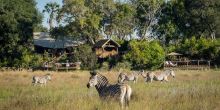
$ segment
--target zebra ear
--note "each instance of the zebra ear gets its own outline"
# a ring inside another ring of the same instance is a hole
[[[97,72],[95,71],[90,71],[90,73],[92,76],[97,74]]]

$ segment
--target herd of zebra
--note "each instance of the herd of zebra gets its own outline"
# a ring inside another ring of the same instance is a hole
[[[125,106],[128,107],[129,105],[130,98],[132,93],[132,89],[131,89],[130,85],[127,84],[126,81],[133,81],[135,84],[138,80],[138,76],[141,75],[145,80],[145,82],[159,81],[164,82],[162,81],[168,82],[168,76],[176,77],[175,76],[175,74],[173,70],[169,69],[159,73],[151,71],[149,72],[142,71],[138,72],[133,72],[132,74],[128,75],[124,72],[119,72],[118,79],[118,83],[114,84],[110,84],[105,76],[101,74],[96,71],[91,71],[90,74],[91,75],[88,82],[87,86],[88,88],[93,87],[95,87],[101,99],[105,100],[106,99],[111,98],[115,98],[119,101],[122,108]],[[42,85],[46,85],[47,81],[50,80],[51,80],[51,78],[50,74],[47,74],[43,76],[33,76],[33,80],[32,81],[33,85],[40,84]]]

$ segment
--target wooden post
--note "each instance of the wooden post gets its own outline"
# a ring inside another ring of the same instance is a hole
[[[210,61],[208,61],[208,67],[210,71]]]
[[[190,62],[186,61],[187,63],[187,71],[188,69],[188,63]]]

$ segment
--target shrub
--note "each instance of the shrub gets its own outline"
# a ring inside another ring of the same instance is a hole
[[[188,54],[190,57],[198,59],[198,58],[211,59],[215,59],[218,55],[218,51],[220,50],[218,50],[216,41],[212,41],[211,39],[207,39],[203,37],[199,38],[201,39],[195,39],[197,38],[193,37],[189,39],[185,39],[178,49],[176,50],[182,53]]]
[[[101,64],[101,68],[99,69],[104,70],[109,70],[110,66],[109,68],[109,62],[104,62]]]
[[[131,63],[127,62],[129,61],[126,61],[122,62],[118,62],[114,68],[115,70],[120,71],[118,70],[122,69],[125,70],[123,69],[130,70],[131,68]]]
[[[81,62],[81,68],[84,69],[93,69],[97,68],[97,58],[95,54],[92,50],[91,46],[86,44],[84,45],[82,45],[78,47],[74,50],[74,54],[73,55],[69,57],[69,61],[72,62]]]
[[[159,68],[164,60],[165,58],[165,54],[163,49],[159,44],[157,41],[147,42],[149,41],[141,41],[133,40],[129,42],[129,51],[128,53],[124,55],[124,59],[128,61],[132,64],[132,68],[135,69],[139,69],[148,68],[152,69]]]

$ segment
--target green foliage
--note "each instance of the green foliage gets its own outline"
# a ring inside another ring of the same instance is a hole
[[[117,38],[121,39],[121,40],[126,38],[127,35],[131,35],[132,34],[135,27],[134,28],[135,24],[134,26],[135,20],[134,21],[135,17],[135,11],[134,7],[130,4],[124,4],[116,3],[116,6],[117,10],[113,15],[111,19],[112,23],[111,21],[110,25],[106,26],[106,28],[108,31],[112,31],[109,33],[116,33],[114,34],[118,37]]]
[[[89,45],[85,45],[87,44],[83,45],[82,45],[76,48],[73,55],[69,58],[69,61],[72,62],[80,62],[82,63],[81,66],[82,69],[95,69],[97,66],[97,58],[95,54],[92,50],[91,46]]]
[[[146,37],[147,36],[145,36],[147,32],[152,32],[150,31],[152,27],[155,23],[156,21],[157,23],[157,19],[156,15],[161,14],[160,12],[162,3],[163,3],[163,0],[132,0],[132,2],[134,5],[136,9],[135,21],[136,19],[135,26],[137,30],[138,36],[138,37],[142,38],[142,39]]]
[[[48,32],[48,29],[41,24],[39,24],[34,27],[34,31],[32,32]]]
[[[44,64],[43,56],[38,54],[33,54],[32,57],[31,61],[29,65],[29,67],[34,68],[36,68],[42,66],[43,62]]]
[[[197,58],[211,59],[215,59],[218,55],[219,50],[217,46],[215,45],[217,45],[216,41],[210,40],[212,39],[207,39],[203,37],[199,38],[201,39],[196,39],[195,36],[189,39],[185,39],[178,49],[176,49],[182,53],[188,54],[192,57],[195,58],[199,59]]]
[[[120,69],[122,69],[125,70],[123,69],[130,70],[131,70],[132,66],[130,62],[126,61],[122,61],[124,62],[118,62],[114,68],[115,70],[120,71]]]
[[[109,70],[110,68],[109,62],[104,62],[101,64],[101,68],[99,69],[104,70]]]
[[[14,67],[12,66],[19,67],[28,67],[32,59],[32,55],[31,51],[32,45],[32,39],[34,27],[40,23],[42,17],[35,7],[36,4],[34,0],[1,0],[0,4],[0,8],[2,8],[0,11],[0,43],[0,66],[5,66]]]
[[[124,59],[132,63],[133,68],[137,69],[144,68],[148,68],[153,69],[161,67],[162,62],[164,61],[165,55],[163,48],[162,48],[158,42],[154,41],[150,42],[146,41],[139,41],[133,40],[129,42],[130,51],[126,54],[124,55]]]
[[[157,25],[155,31],[157,35],[158,33],[160,37],[166,37],[166,45],[171,40],[173,40],[169,38],[178,39],[185,39],[181,37],[188,37],[194,36],[197,38],[204,36],[212,38],[214,38],[215,34],[218,33],[219,27],[219,19],[220,15],[219,10],[220,2],[217,0],[211,0],[213,1],[207,0],[193,0],[195,1],[189,0],[171,0],[169,1],[163,5],[162,13],[164,14],[158,14],[158,24],[160,25]]]

